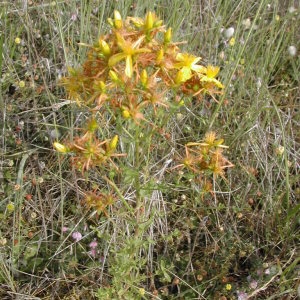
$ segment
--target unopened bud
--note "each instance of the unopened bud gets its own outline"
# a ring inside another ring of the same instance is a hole
[[[156,62],[159,64],[160,64],[163,58],[164,54],[164,50],[162,49],[160,49],[157,54]]]
[[[147,30],[151,30],[153,27],[153,14],[150,12],[148,12],[145,19],[145,29]]]
[[[116,29],[120,29],[123,25],[122,19],[121,15],[119,11],[115,10],[114,13],[114,26]]]
[[[99,44],[101,51],[105,56],[109,56],[111,53],[111,51],[109,45],[106,43],[107,42],[101,39],[99,39]]]
[[[111,150],[115,150],[117,146],[118,140],[118,135],[115,135],[110,141],[109,145],[109,149]]]
[[[141,82],[143,86],[146,86],[148,81],[148,77],[147,72],[144,68],[141,74]]]
[[[164,43],[166,44],[170,43],[172,36],[172,28],[167,28],[169,29],[165,32],[164,37]]]
[[[68,151],[67,147],[62,144],[58,142],[54,142],[53,145],[56,150],[57,151],[61,153],[67,153]]]
[[[109,73],[110,78],[115,82],[118,82],[119,80],[118,75],[112,70],[110,70]]]

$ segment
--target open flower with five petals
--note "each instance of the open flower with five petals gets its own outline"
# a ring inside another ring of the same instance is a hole
[[[196,64],[201,60],[201,58],[187,53],[179,53],[176,55],[176,59],[177,63],[174,64],[174,68],[179,69],[174,82],[178,84],[183,83],[190,79],[193,75],[193,71],[198,74],[198,73],[203,74],[206,72],[206,68],[204,66]]]
[[[133,73],[133,60],[136,55],[143,53],[151,52],[151,50],[146,48],[139,48],[139,47],[142,43],[145,37],[146,36],[142,36],[138,38],[135,42],[127,41],[118,33],[116,33],[117,43],[122,52],[112,55],[109,59],[108,63],[109,67],[112,67],[122,60],[125,60],[126,65],[125,66],[125,73],[127,77],[131,78]]]

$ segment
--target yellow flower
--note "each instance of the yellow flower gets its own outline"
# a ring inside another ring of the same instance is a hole
[[[147,52],[151,52],[151,50],[150,49],[142,48],[138,49],[138,48],[143,41],[145,36],[141,36],[138,40],[133,43],[124,40],[124,38],[118,33],[116,33],[117,41],[118,45],[122,51],[122,52],[116,54],[110,57],[108,63],[109,67],[112,67],[122,60],[125,59],[126,65],[125,69],[125,73],[127,77],[131,78],[133,73],[133,57],[138,54]]]
[[[227,291],[230,291],[232,289],[232,285],[230,284],[226,284],[225,288],[226,288]]]
[[[16,44],[20,44],[21,43],[21,39],[18,37],[16,37],[14,41],[15,41]]]
[[[144,288],[140,288],[139,290],[139,294],[143,296],[145,295],[145,289]]]
[[[129,111],[125,109],[125,110],[122,111],[122,116],[126,119],[130,118],[131,116]]]
[[[224,88],[223,84],[215,78],[218,74],[220,69],[219,67],[216,67],[209,65],[206,70],[206,75],[202,76],[200,80],[205,83],[214,83],[217,87],[222,88]]]
[[[22,88],[26,87],[25,86],[25,82],[24,81],[20,81],[19,83],[19,87]]]
[[[229,41],[229,45],[232,46],[236,45],[235,44],[235,39],[233,36]]]
[[[15,210],[15,206],[14,203],[11,202],[7,204],[6,208],[8,211],[9,212],[13,212]]]
[[[202,66],[197,64],[201,59],[201,57],[197,57],[193,55],[186,53],[178,53],[176,57],[177,63],[174,64],[174,67],[180,69],[176,76],[177,78],[177,82],[175,81],[176,83],[182,83],[186,81],[192,77],[192,71],[202,74],[206,72],[206,68]]]

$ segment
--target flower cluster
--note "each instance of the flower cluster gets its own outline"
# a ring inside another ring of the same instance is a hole
[[[215,177],[220,176],[224,177],[224,169],[234,166],[223,156],[223,149],[228,148],[227,146],[223,145],[224,139],[216,139],[216,132],[208,132],[205,136],[203,142],[190,142],[185,145],[185,155],[180,164],[175,168],[182,167],[186,168],[196,174],[200,174],[204,172],[208,172],[212,173]]]
[[[154,13],[148,12],[144,19],[131,17],[123,20],[119,12],[115,10],[113,19],[108,20],[112,28],[110,33],[100,37],[94,45],[80,44],[89,47],[87,58],[81,69],[69,69],[70,76],[62,79],[62,83],[68,92],[70,98],[76,100],[78,104],[85,105],[97,111],[106,105],[120,112],[123,117],[138,120],[144,119],[144,111],[147,106],[157,107],[161,105],[167,108],[174,97],[170,96],[171,89],[176,94],[187,94],[200,98],[207,92],[211,94],[224,86],[216,78],[219,71],[219,67],[209,66],[205,67],[199,63],[201,58],[188,53],[181,52],[177,43],[172,43],[172,28],[167,29]]]
[[[64,145],[57,142],[54,143],[54,146],[57,151],[63,153],[73,153],[72,160],[77,169],[83,171],[81,172],[87,171],[92,167],[99,166],[103,165],[109,161],[113,164],[111,158],[118,156],[124,156],[124,154],[119,154],[115,153],[118,141],[118,135],[116,135],[111,139],[102,141],[97,138],[95,132],[98,127],[97,123],[94,118],[89,123],[83,136],[75,137],[73,141]]]

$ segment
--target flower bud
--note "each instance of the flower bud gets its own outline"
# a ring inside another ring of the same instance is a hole
[[[117,146],[118,140],[118,135],[115,135],[110,141],[109,145],[109,149],[111,150],[115,150]]]
[[[120,81],[119,80],[117,73],[112,70],[110,70],[109,73],[109,75],[112,80],[112,81],[116,82]]]
[[[164,43],[166,44],[170,43],[172,36],[172,28],[167,28],[169,29],[165,32],[164,37]]]
[[[101,51],[105,56],[109,56],[111,53],[111,51],[109,45],[106,43],[107,42],[101,39],[99,39],[99,44]]]
[[[153,14],[150,12],[148,12],[145,19],[145,29],[147,30],[151,30],[153,27]]]
[[[122,28],[123,24],[121,15],[119,11],[115,10],[114,13],[114,26],[117,30],[118,29]]]
[[[148,82],[148,77],[147,72],[144,68],[141,74],[141,82],[144,87],[146,86]]]
[[[164,54],[164,50],[162,49],[160,49],[157,54],[156,60],[157,64],[160,64],[163,58]]]
[[[60,143],[56,142],[54,142],[53,145],[56,150],[57,151],[61,153],[67,153],[68,151],[67,147]]]

